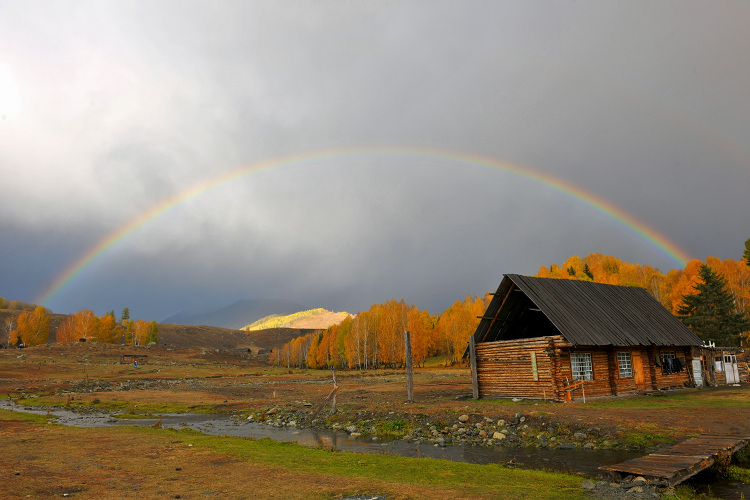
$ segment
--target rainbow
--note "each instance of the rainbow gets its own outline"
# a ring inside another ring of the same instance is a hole
[[[516,165],[477,155],[446,150],[404,147],[360,147],[344,149],[328,149],[277,158],[241,167],[200,182],[155,204],[100,240],[50,283],[35,301],[39,304],[46,304],[85,270],[131,233],[185,202],[213,190],[250,175],[280,167],[305,166],[329,159],[372,157],[390,157],[439,160],[498,171],[535,182],[591,208],[620,224],[663,254],[679,268],[684,267],[690,258],[688,254],[665,236],[608,201],[554,176]]]

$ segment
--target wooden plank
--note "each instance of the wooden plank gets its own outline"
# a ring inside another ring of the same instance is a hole
[[[478,375],[475,342],[474,336],[470,336],[469,340],[470,360],[472,380],[472,395],[475,400],[479,399],[479,394]]]
[[[410,331],[406,329],[405,334],[405,357],[407,380],[407,399],[410,403],[414,401],[413,380],[413,365],[411,347],[410,335]]]
[[[673,486],[704,470],[713,465],[720,454],[732,453],[750,444],[750,437],[718,435],[703,435],[683,441],[665,450],[617,464],[598,468],[615,475],[622,474],[636,474],[651,478],[656,478],[664,480]]]

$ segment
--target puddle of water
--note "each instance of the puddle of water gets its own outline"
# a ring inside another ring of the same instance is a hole
[[[734,481],[712,481],[711,483],[705,484],[697,484],[692,486],[700,493],[704,493],[712,497],[730,500],[750,498],[750,485]]]
[[[399,440],[385,441],[363,437],[352,438],[347,432],[304,428],[275,427],[221,415],[189,414],[168,414],[146,419],[115,419],[104,413],[79,413],[64,409],[55,408],[48,412],[59,424],[84,427],[137,426],[152,426],[160,419],[162,428],[184,429],[188,428],[210,435],[245,437],[257,439],[269,438],[281,442],[295,442],[305,446],[363,453],[388,454],[410,457],[432,458],[480,464],[513,462],[518,467],[566,472],[577,472],[598,476],[598,466],[617,463],[641,455],[632,451],[620,450],[551,449],[531,448],[485,447],[460,444],[441,447],[428,443],[411,443]],[[0,408],[46,415],[48,411],[13,404],[7,400],[0,400]]]

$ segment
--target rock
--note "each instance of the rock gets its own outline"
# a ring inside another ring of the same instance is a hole
[[[644,490],[642,486],[636,486],[628,490],[628,495],[635,495],[643,493]]]
[[[360,437],[361,435],[361,433],[357,432],[351,432],[350,435],[352,437]]]
[[[297,425],[296,421],[294,420],[290,420],[287,424],[287,426],[292,427],[296,427]]]
[[[493,437],[493,439],[502,441],[503,440],[506,438],[506,435],[500,432],[494,432]]]
[[[350,433],[350,434],[356,432],[357,429],[355,425],[351,425],[346,428],[346,431]]]
[[[269,415],[273,415],[277,413],[278,413],[279,410],[276,408],[272,408],[266,412],[268,416]]]
[[[596,488],[596,484],[593,481],[587,480],[581,484],[581,488],[585,490],[593,490]]]
[[[440,437],[435,440],[435,445],[443,447],[445,446],[445,440],[441,437]]]
[[[594,443],[590,442],[588,442],[582,447],[585,449],[594,449],[595,447]]]
[[[575,432],[573,436],[575,440],[576,439],[582,440],[587,438],[587,436],[585,433],[579,432]]]
[[[479,437],[484,438],[486,438],[488,434],[485,430],[481,430],[480,432],[479,430]]]
[[[465,414],[459,416],[458,420],[462,423],[466,423],[469,419],[469,416]]]

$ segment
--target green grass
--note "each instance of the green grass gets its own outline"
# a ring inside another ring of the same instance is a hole
[[[624,436],[623,443],[626,447],[634,449],[644,450],[662,445],[669,444],[675,442],[675,438],[666,434],[646,432],[629,432]]]
[[[396,420],[379,422],[375,425],[376,431],[376,435],[381,437],[396,438],[400,438],[407,434],[411,428],[411,425],[409,421],[404,419],[398,419]]]
[[[355,477],[401,484],[432,485],[443,487],[458,487],[470,494],[492,497],[502,491],[503,498],[524,498],[533,499],[560,498],[583,499],[587,497],[580,488],[581,477],[567,474],[506,468],[498,464],[480,465],[425,458],[421,459],[384,455],[358,454],[303,447],[294,443],[279,443],[268,439],[256,440],[226,437],[206,436],[190,430],[166,431],[148,428],[136,430],[140,432],[175,432],[184,443],[200,446],[248,460],[303,473],[332,475],[344,478]]]
[[[746,388],[722,388],[687,389],[678,391],[659,393],[652,395],[628,398],[620,398],[603,401],[596,401],[585,404],[590,408],[610,408],[639,409],[676,408],[733,408],[750,407],[750,391]]]
[[[739,465],[730,465],[730,466],[726,475],[726,479],[734,481],[738,481],[746,484],[750,484],[750,469],[743,467]]]
[[[58,397],[45,397],[33,397],[21,398],[17,400],[18,404],[29,406],[43,406],[77,408],[94,408],[101,411],[128,413],[136,415],[144,415],[174,413],[194,413],[209,414],[218,413],[221,408],[211,405],[204,404],[188,405],[169,403],[137,403],[112,400],[102,401],[95,399],[90,401],[86,400],[72,399],[68,401],[63,401]]]
[[[10,410],[0,410],[0,421],[5,420],[17,420],[32,423],[41,424],[45,424],[50,423],[50,419],[45,415],[40,415],[28,413],[18,412]]]
[[[437,356],[426,359],[424,363],[424,368],[445,368],[448,361],[447,356]]]

